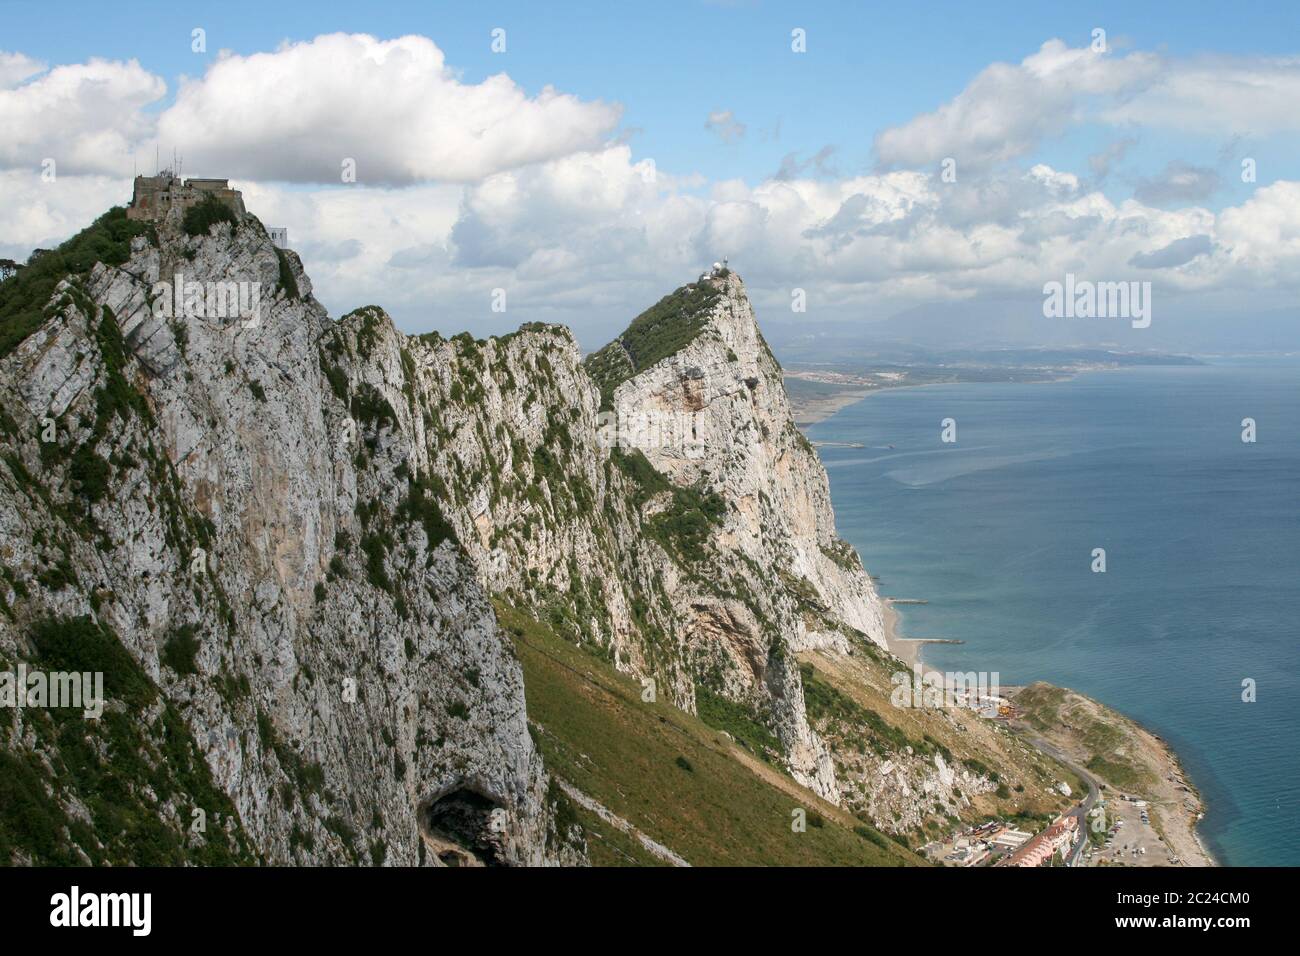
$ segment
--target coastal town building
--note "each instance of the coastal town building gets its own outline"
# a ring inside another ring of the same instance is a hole
[[[1011,854],[1033,838],[1033,834],[1019,830],[1002,820],[994,819],[977,825],[953,831],[947,840],[935,840],[921,847],[921,852],[928,858],[952,866],[968,867],[984,865],[1006,865]]]
[[[977,866],[988,858],[990,852],[987,846],[980,843],[974,843],[957,849],[948,857],[949,861],[958,866],[965,867]]]
[[[988,718],[1006,717],[1010,715],[1012,708],[1011,702],[1007,698],[980,688],[966,689],[958,687],[953,690],[954,703],[959,707],[975,711]]]
[[[1058,851],[1063,857],[1067,856],[1077,839],[1079,830],[1078,818],[1074,816],[1067,816],[1059,819],[1041,833],[1034,837],[1006,860],[1006,865],[1022,867],[1035,867],[1049,864]]]
[[[1012,850],[1019,848],[1032,838],[1031,833],[1007,827],[989,838],[992,845]]]

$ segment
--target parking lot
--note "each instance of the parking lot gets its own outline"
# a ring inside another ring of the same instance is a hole
[[[1084,862],[1092,866],[1163,866],[1178,865],[1152,825],[1150,814],[1155,812],[1152,808],[1122,799],[1112,794],[1106,803],[1106,845],[1094,847],[1085,851]]]

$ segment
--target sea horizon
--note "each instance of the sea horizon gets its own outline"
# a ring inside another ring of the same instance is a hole
[[[1286,655],[1286,621],[1300,611],[1300,590],[1286,580],[1289,556],[1300,543],[1300,525],[1280,503],[1295,490],[1300,440],[1287,426],[1299,410],[1300,359],[1288,358],[1209,360],[1206,365],[1090,371],[1052,382],[947,384],[882,389],[806,429],[815,442],[863,443],[865,448],[821,446],[840,535],[856,547],[883,595],[928,601],[897,608],[901,636],[964,641],[925,646],[925,666],[941,671],[997,671],[1004,687],[1042,680],[1081,691],[1131,718],[1170,744],[1207,807],[1197,833],[1218,862],[1227,865],[1296,864],[1300,826],[1287,817],[1300,767],[1286,742],[1300,727],[1284,704],[1300,682]],[[955,419],[957,442],[941,441],[941,421]],[[1257,442],[1242,442],[1243,418],[1257,422]],[[1093,572],[1093,548],[1106,550],[1107,570]],[[1257,702],[1241,700],[1246,678],[1258,684]]]

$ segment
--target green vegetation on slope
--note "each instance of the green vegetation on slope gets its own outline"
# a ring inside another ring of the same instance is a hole
[[[102,672],[107,703],[98,720],[87,719],[81,709],[61,707],[30,708],[20,712],[25,731],[35,736],[36,748],[0,751],[0,866],[22,858],[38,865],[227,865],[257,863],[232,802],[213,782],[206,760],[178,710],[169,702],[161,702],[156,687],[111,631],[87,617],[46,619],[33,627],[29,635],[36,652],[31,667],[48,672]],[[204,834],[191,831],[194,809],[207,815]],[[89,821],[64,809],[70,803],[82,805],[89,814]]]
[[[862,705],[821,678],[811,663],[801,663],[800,668],[807,715],[815,725],[822,726],[824,721],[833,721],[838,725],[839,735],[843,742],[860,753],[870,749],[885,758],[910,746],[914,752],[923,756],[938,752],[950,761],[954,758],[947,748],[928,736],[918,740],[909,738],[905,732],[883,719],[879,713]]]
[[[127,220],[124,207],[115,207],[100,217],[90,226],[53,250],[44,252],[10,278],[0,282],[0,357],[7,355],[55,313],[47,307],[58,283],[67,277],[87,274],[98,261],[108,265],[119,265],[129,260],[131,239],[141,235],[153,236],[153,228],[150,224]]]
[[[1147,792],[1153,782],[1149,769],[1144,762],[1134,758],[1128,735],[1122,727],[1123,717],[1098,707],[1099,717],[1080,706],[1080,697],[1065,689],[1044,683],[1034,683],[1020,691],[1015,698],[1015,703],[1024,710],[1024,719],[1028,724],[1046,735],[1054,736],[1067,727],[1070,735],[1086,752],[1085,767],[1109,783],[1124,790],[1142,793]]]
[[[758,765],[767,776],[747,765],[734,745],[704,723],[664,702],[643,703],[641,685],[596,657],[555,636],[550,629],[510,606],[498,603],[498,618],[514,639],[524,672],[529,722],[549,770],[694,865],[916,865],[917,857],[810,794],[771,768]],[[632,838],[579,807],[575,814],[586,830],[590,857],[597,865],[662,864]],[[791,832],[792,811],[801,807],[807,814],[807,832]]]
[[[182,228],[188,236],[198,236],[207,235],[212,225],[222,222],[228,222],[235,226],[239,223],[235,212],[224,202],[214,196],[207,196],[195,205],[186,210],[182,222]]]
[[[409,495],[398,507],[397,519],[419,521],[424,529],[427,539],[428,556],[427,563],[432,564],[432,552],[445,540],[451,539],[459,544],[454,528],[445,518],[438,504],[439,497],[445,497],[446,491],[440,479],[433,475],[408,478]]]
[[[764,724],[755,718],[750,709],[717,694],[703,684],[696,684],[696,710],[701,721],[712,728],[729,733],[741,744],[765,761],[770,761],[781,756],[783,751],[780,741]]]
[[[275,251],[278,260],[279,278],[279,287],[285,291],[290,300],[300,300],[300,291],[290,263],[289,254],[285,251],[275,246]]]
[[[612,408],[612,397],[616,388],[637,373],[678,352],[692,341],[703,327],[709,311],[722,293],[712,282],[700,281],[678,289],[635,318],[625,331],[615,340],[585,359],[587,369],[601,389],[603,410]]]
[[[854,655],[846,658],[817,651],[799,655],[806,710],[811,727],[833,746],[841,782],[859,779],[865,767],[868,773],[883,760],[932,761],[937,753],[951,767],[961,767],[988,778],[994,790],[967,794],[971,805],[941,807],[926,800],[925,817],[920,828],[908,828],[904,834],[914,847],[950,831],[954,815],[968,824],[995,818],[1020,821],[1027,829],[1037,829],[1074,802],[1049,789],[1057,782],[1065,779],[1079,793],[1083,786],[1068,769],[1040,753],[999,722],[986,720],[969,710],[895,706],[890,700],[895,688],[891,680],[904,663],[865,641],[854,645]],[[900,821],[888,811],[878,810],[872,814],[879,827],[898,831]],[[865,808],[860,796],[848,793],[845,807],[860,814]]]
[[[176,630],[164,645],[160,657],[161,662],[180,675],[192,675],[198,673],[197,658],[201,645],[200,641],[196,635],[196,628],[192,625],[187,624]]]
[[[633,501],[638,509],[658,493],[671,492],[672,499],[668,506],[650,518],[644,527],[646,533],[660,544],[681,566],[703,557],[704,546],[710,534],[710,526],[720,524],[725,514],[726,502],[719,494],[673,484],[649,462],[639,448],[625,452],[615,447],[611,453],[611,461],[634,482]]]

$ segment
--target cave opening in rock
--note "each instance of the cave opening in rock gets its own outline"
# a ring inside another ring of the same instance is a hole
[[[501,855],[501,835],[492,827],[492,812],[502,807],[499,803],[473,790],[462,788],[448,792],[431,803],[423,815],[427,834],[439,846],[435,849],[443,863],[450,866],[469,865],[502,866],[506,864]]]

